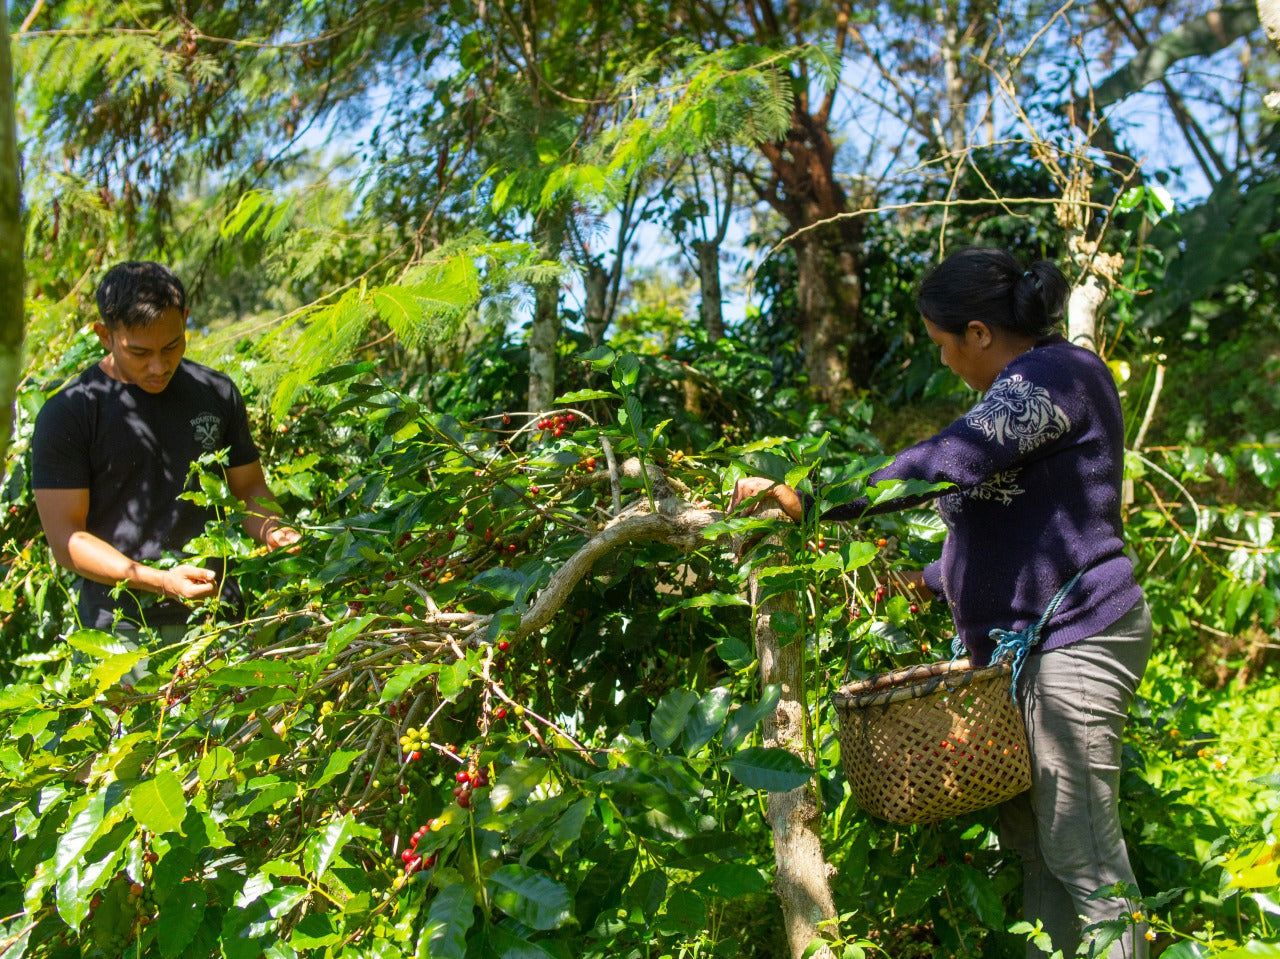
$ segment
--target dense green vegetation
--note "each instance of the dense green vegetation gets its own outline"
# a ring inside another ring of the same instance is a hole
[[[24,170],[27,344],[4,475],[0,601],[0,957],[790,956],[765,796],[799,788],[816,801],[835,910],[823,947],[836,956],[1020,956],[1030,929],[1018,923],[1018,868],[997,847],[990,810],[931,827],[893,828],[856,810],[841,772],[829,694],[852,677],[948,654],[949,620],[876,587],[935,556],[943,527],[930,509],[820,530],[722,516],[735,478],[756,471],[799,483],[866,476],[897,445],[925,436],[972,402],[916,325],[911,290],[939,251],[975,241],[1061,261],[1075,284],[1106,294],[1084,329],[1117,374],[1130,426],[1128,535],[1158,640],[1127,739],[1123,814],[1156,950],[1169,957],[1280,955],[1280,674],[1280,289],[1280,126],[1258,97],[1277,71],[1251,5],[1160,4],[1083,12],[1030,5],[1014,23],[995,5],[884,5],[872,15],[816,3],[723,12],[706,3],[384,4],[42,5],[10,11]],[[100,355],[89,328],[95,279],[115,259],[170,261],[193,291],[192,356],[230,372],[242,387],[279,504],[306,535],[298,553],[263,554],[240,534],[236,501],[214,482],[202,493],[223,515],[191,549],[233,560],[251,604],[244,623],[196,615],[186,639],[149,656],[149,677],[121,685],[142,654],[74,623],[70,577],[53,566],[31,499],[28,446],[35,412],[58,385]],[[761,679],[745,582],[776,554],[764,595],[801,595],[795,614],[773,617],[781,644],[803,650],[810,749],[786,752],[763,735],[781,689]],[[1119,106],[1153,88],[1187,152],[1135,167],[1141,133]],[[1087,118],[1089,83],[1114,111],[1103,124]]]

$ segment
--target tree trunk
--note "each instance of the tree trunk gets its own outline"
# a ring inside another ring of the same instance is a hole
[[[0,464],[5,463],[13,426],[13,406],[20,372],[24,321],[24,295],[23,232],[21,220],[20,178],[7,0],[0,0],[0,24],[5,25],[5,35],[0,47]]]
[[[805,233],[796,246],[798,316],[796,323],[811,387],[828,403],[838,403],[855,388],[865,385],[875,360],[869,333],[862,323],[859,253],[855,245],[844,240],[845,228],[862,221],[846,221]]]
[[[1070,342],[1097,352],[1097,334],[1099,310],[1107,295],[1106,290],[1101,287],[1093,275],[1089,274],[1071,292],[1068,304],[1068,338]]]
[[[534,412],[549,410],[554,403],[556,392],[557,347],[561,329],[560,302],[561,287],[560,278],[556,277],[537,284],[535,288],[535,307],[529,338],[529,376],[528,409]],[[559,262],[561,232],[553,227],[544,240],[543,256],[547,261]]]
[[[861,249],[864,226],[861,216],[827,222],[852,210],[848,195],[835,175],[835,143],[829,130],[835,87],[829,88],[819,103],[810,102],[808,74],[791,75],[799,90],[791,115],[791,128],[780,140],[758,144],[758,149],[772,167],[768,181],[751,180],[758,194],[785,218],[795,243],[797,270],[797,314],[794,320],[811,386],[824,401],[835,405],[855,388],[865,386],[883,345],[867,326],[861,308]],[[843,51],[853,6],[847,0],[833,4],[836,51]],[[758,39],[773,42],[783,37],[771,4],[760,5],[764,14]]]
[[[944,81],[948,115],[945,147],[957,155],[956,163],[964,150],[967,138],[966,121],[966,102],[960,62],[962,54],[958,27],[959,9],[954,2],[938,4],[935,14],[937,20],[943,29],[943,44],[941,52],[944,70]]]
[[[608,323],[606,312],[607,291],[609,276],[608,272],[595,260],[588,260],[584,278],[585,297],[584,328],[593,346],[598,346],[602,343]]]
[[[723,314],[723,300],[720,279],[719,264],[720,244],[713,241],[697,241],[693,245],[698,257],[701,296],[700,315],[703,326],[710,341],[714,343],[724,337]]]
[[[799,959],[814,939],[838,939],[837,915],[829,884],[829,871],[819,839],[820,810],[814,780],[786,793],[768,793],[766,818],[772,829],[775,850],[776,876],[775,887],[781,903],[792,959]],[[810,764],[814,763],[804,682],[804,642],[800,638],[783,647],[771,626],[771,616],[778,611],[796,612],[797,604],[794,594],[769,598],[760,604],[757,577],[754,571],[750,577],[750,599],[756,608],[755,641],[762,685],[779,684],[782,691],[776,710],[763,721],[764,746],[785,748]],[[825,945],[812,954],[817,959],[834,959],[831,949]],[[763,511],[758,516],[784,515],[779,511]]]
[[[1280,0],[1257,0],[1257,11],[1259,19],[1267,35],[1276,49],[1280,52]],[[1280,112],[1280,89],[1267,94],[1265,99],[1268,107],[1276,112]]]

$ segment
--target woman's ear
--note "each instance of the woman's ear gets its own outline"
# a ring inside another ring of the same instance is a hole
[[[980,321],[970,321],[966,327],[966,337],[972,337],[976,345],[983,348],[989,347],[993,340],[991,331],[987,324]]]

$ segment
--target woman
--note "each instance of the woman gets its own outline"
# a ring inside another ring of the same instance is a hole
[[[1073,956],[1085,924],[1129,914],[1134,907],[1122,898],[1089,899],[1095,891],[1120,881],[1135,884],[1119,822],[1118,792],[1122,726],[1151,649],[1151,618],[1123,545],[1120,505],[1123,474],[1123,421],[1118,393],[1107,366],[1090,351],[1072,345],[1053,331],[1063,312],[1069,286],[1060,270],[1047,260],[1023,269],[1008,252],[973,248],[952,254],[922,281],[916,303],[944,364],[984,397],[970,411],[935,436],[901,452],[869,480],[914,479],[951,485],[936,495],[948,530],[940,560],[925,568],[913,585],[922,597],[942,596],[950,607],[958,634],[976,664],[988,663],[995,646],[991,630],[1022,630],[1037,623],[1058,598],[1018,679],[1019,700],[1026,720],[1032,765],[1032,788],[999,808],[1001,842],[1022,854],[1026,918],[1041,920],[1055,947]],[[760,495],[771,497],[797,522],[812,504],[790,487],[751,477],[735,485],[733,507]],[[869,505],[865,497],[827,511],[822,518],[850,520],[916,504],[919,498]],[[1107,954],[1127,959],[1148,955],[1142,928],[1134,927]],[[1028,957],[1042,955],[1029,944]]]

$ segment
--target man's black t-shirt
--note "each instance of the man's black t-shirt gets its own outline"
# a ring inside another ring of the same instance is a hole
[[[182,492],[199,488],[187,478],[190,465],[203,453],[229,448],[228,467],[242,466],[259,460],[241,395],[227,375],[183,359],[167,387],[158,395],[111,378],[96,364],[82,372],[46,402],[37,416],[32,443],[34,489],[89,489],[88,531],[138,562],[152,562],[166,552],[176,552],[202,531],[214,512],[177,497]],[[145,614],[129,592],[112,599],[112,587],[82,579],[79,606],[81,625],[109,630],[118,607],[124,620],[153,626],[185,622],[190,609],[178,601],[153,602],[151,594],[143,593]]]

